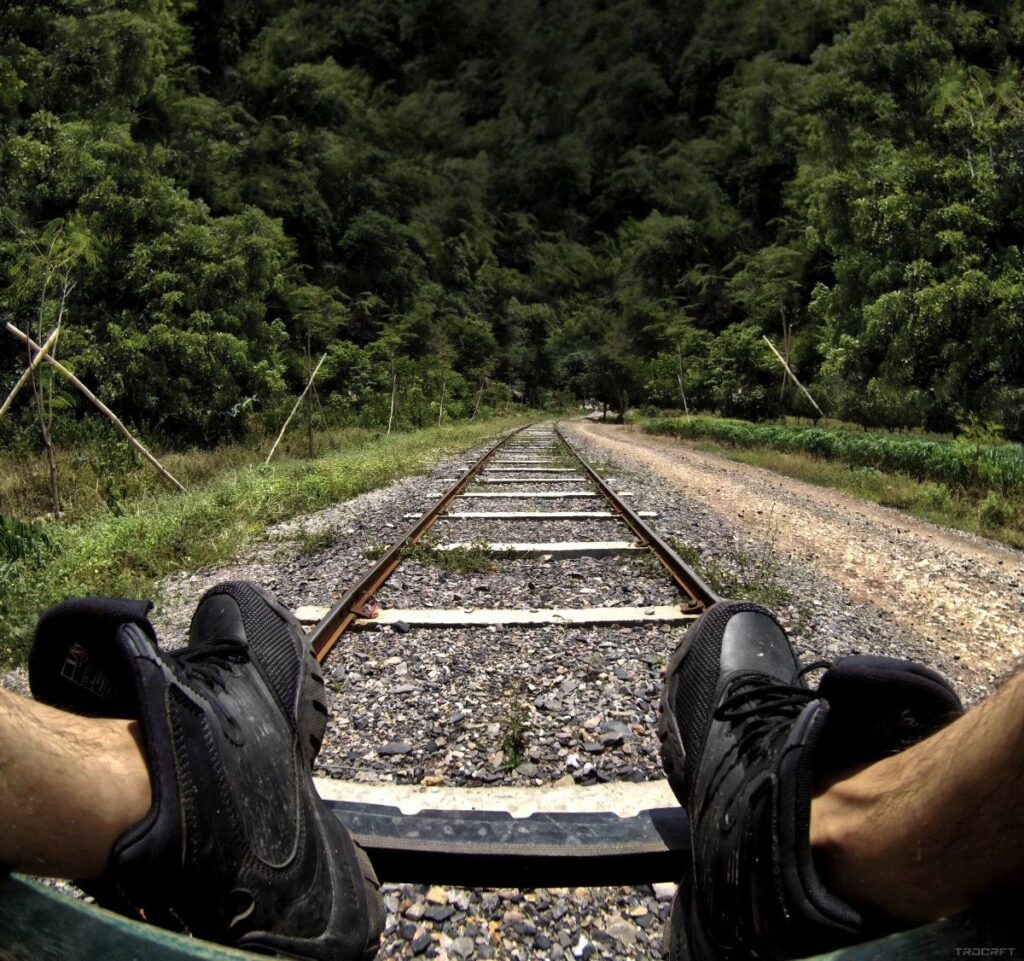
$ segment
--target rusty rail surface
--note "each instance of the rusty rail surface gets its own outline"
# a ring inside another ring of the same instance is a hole
[[[418,541],[435,522],[448,505],[505,445],[523,430],[525,426],[511,432],[492,447],[397,541],[386,552],[380,559],[321,620],[308,636],[318,662],[322,662],[359,613],[391,575],[401,562],[405,549]]]

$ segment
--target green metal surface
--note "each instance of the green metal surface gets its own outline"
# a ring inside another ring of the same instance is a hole
[[[0,961],[187,961],[239,961],[257,956],[197,940],[128,919],[73,898],[36,881],[13,873],[0,877]],[[956,918],[915,928],[886,938],[851,947],[804,961],[925,961],[977,957],[1024,958],[1024,928],[1014,907],[1005,903],[972,910]]]
[[[251,954],[201,941],[128,919],[71,897],[53,888],[17,874],[0,876],[0,961],[186,961],[239,961],[256,957]]]

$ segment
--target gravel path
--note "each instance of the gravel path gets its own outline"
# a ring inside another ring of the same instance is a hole
[[[955,684],[965,701],[973,702],[988,692],[1024,658],[1024,556],[1019,551],[970,535],[932,525],[887,508],[631,430],[576,421],[566,431],[586,454],[641,473],[651,486],[644,491],[662,510],[658,529],[702,545],[705,556],[763,557],[766,547],[796,602],[782,613],[799,628],[798,641],[812,657],[833,657],[845,653],[883,653],[918,659],[943,671]]]
[[[618,490],[629,489],[634,510],[656,510],[655,529],[697,550],[725,575],[783,584],[789,599],[778,607],[804,660],[855,652],[886,653],[925,660],[951,676],[967,701],[977,700],[1024,652],[1021,554],[909,519],[893,511],[632,432],[588,423],[573,423],[566,432]],[[642,781],[660,778],[653,718],[665,662],[683,629],[647,625],[628,628],[497,628],[481,630],[369,630],[348,634],[325,664],[333,712],[316,774],[345,780],[454,785],[593,783],[610,780]],[[672,886],[488,891],[385,885],[388,921],[381,958],[661,958],[660,936],[670,904]],[[196,599],[205,588],[225,578],[251,578],[273,590],[290,606],[332,604],[370,564],[371,548],[392,543],[411,522],[402,515],[427,508],[478,452],[441,462],[429,473],[281,525],[227,566],[179,574],[162,582],[154,621],[166,643],[182,643]],[[652,605],[676,601],[675,590],[646,563],[620,557],[567,560],[500,559],[492,570],[449,573],[421,561],[405,563],[379,595],[382,606],[469,607]],[[617,521],[444,521],[435,530],[439,541],[519,541],[632,539]],[[465,498],[455,510],[603,510],[599,499]],[[524,724],[520,763],[510,768],[511,729]],[[508,491],[506,486],[480,484],[477,490]],[[16,674],[2,680],[9,687],[23,682]]]

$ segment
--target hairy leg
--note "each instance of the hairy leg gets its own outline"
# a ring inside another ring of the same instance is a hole
[[[0,863],[21,871],[46,876],[85,879],[102,874],[114,842],[128,828],[145,816],[151,804],[150,781],[136,722],[116,719],[88,718],[70,714],[0,689],[0,850]]]
[[[1020,672],[991,697],[942,730],[905,751],[837,778],[813,799],[811,811],[811,845],[822,880],[839,896],[874,907],[893,917],[909,921],[925,921],[951,915],[977,901],[983,894],[1024,882],[1024,822],[1021,818],[1021,799],[1024,794],[1024,674]]]

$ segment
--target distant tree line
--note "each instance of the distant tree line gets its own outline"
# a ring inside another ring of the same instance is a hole
[[[470,413],[514,395],[534,404],[558,398],[696,408],[758,419],[808,409],[761,338],[767,333],[828,413],[865,424],[951,430],[970,416],[997,424],[1008,438],[1024,439],[1024,87],[1024,3],[1016,0],[355,0],[326,4],[305,0],[24,0],[0,10],[0,314],[44,338],[60,308],[61,278],[72,278],[58,355],[126,420],[171,444],[209,444],[268,425],[303,386],[311,358],[328,353],[317,387],[328,417],[384,424],[394,386],[407,421]],[[13,382],[25,359],[23,347],[0,333],[0,389]],[[31,431],[28,404],[0,424],[0,441]],[[79,403],[55,384],[57,417],[73,425]]]

